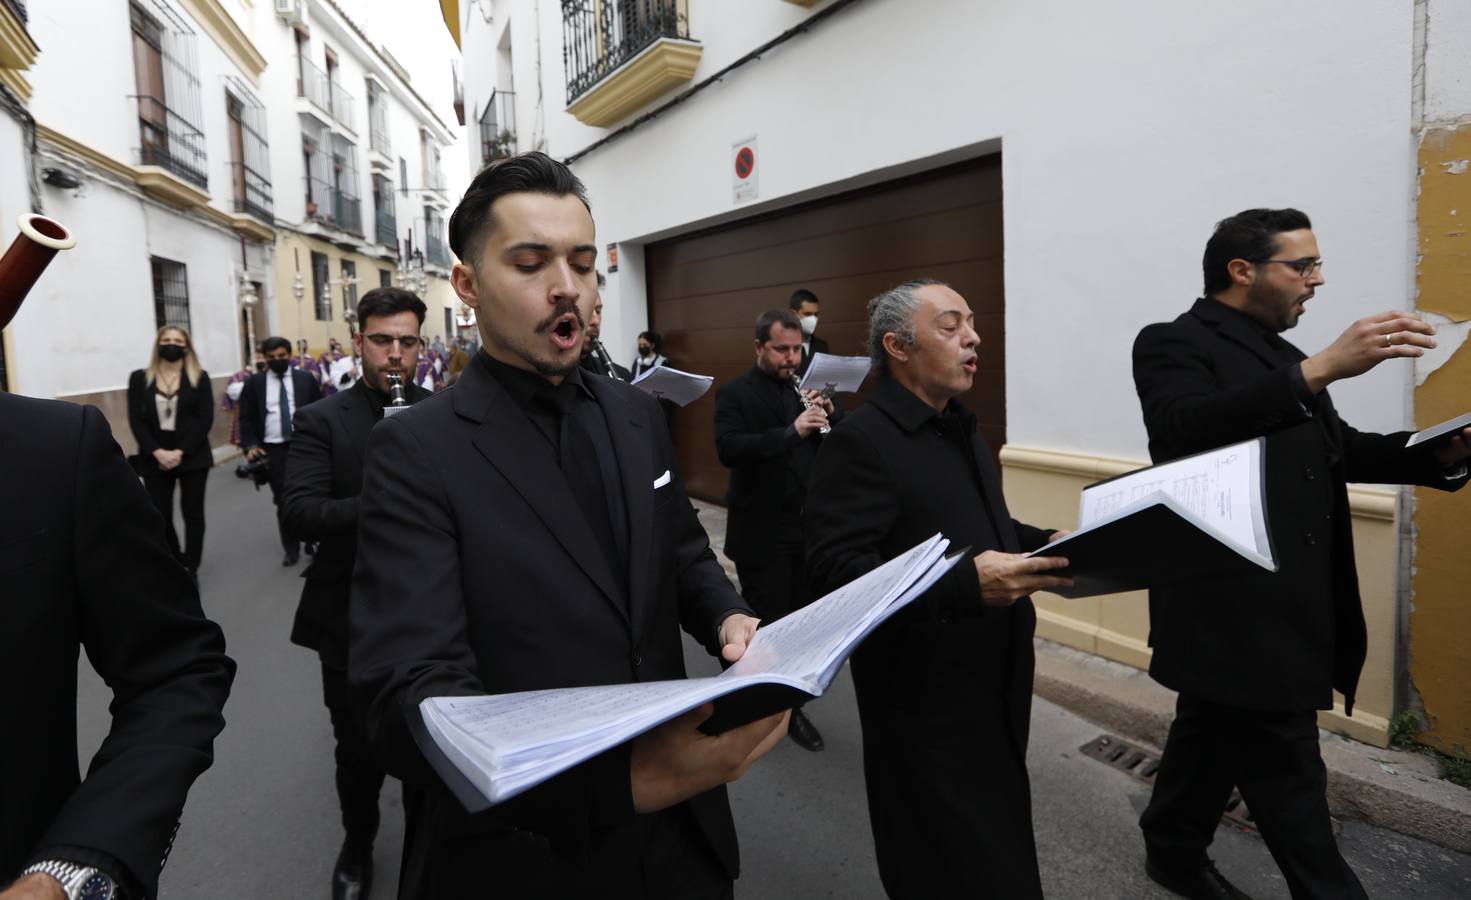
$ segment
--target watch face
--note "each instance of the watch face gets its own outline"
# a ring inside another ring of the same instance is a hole
[[[88,878],[82,885],[77,895],[78,900],[114,900],[114,884],[108,876],[98,873]]]

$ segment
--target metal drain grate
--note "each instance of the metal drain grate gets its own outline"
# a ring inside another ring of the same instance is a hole
[[[1159,767],[1159,757],[1151,752],[1118,737],[1105,734],[1078,748],[1083,755],[1102,762],[1147,784],[1153,784]],[[1240,830],[1255,832],[1256,828],[1252,817],[1239,791],[1233,790],[1222,817],[1223,821]]]

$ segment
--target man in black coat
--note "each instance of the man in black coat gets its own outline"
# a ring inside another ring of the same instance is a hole
[[[224,725],[221,713],[235,672],[219,628],[203,616],[196,587],[164,542],[162,522],[96,407],[0,395],[0,508],[19,512],[0,521],[0,706],[7,736],[0,743],[0,897],[59,896],[60,885],[112,882],[127,897],[153,897],[191,784],[212,763],[212,741]],[[111,727],[82,780],[77,762],[77,664],[79,648],[112,690]],[[3,887],[24,871],[28,873],[8,891]]]
[[[921,598],[880,627],[855,653],[851,662],[863,735],[865,781],[880,876],[890,897],[1041,897],[1025,759],[1032,688],[1035,612],[1028,593],[1071,583],[1047,572],[1066,566],[1064,558],[1023,556],[1061,535],[1018,523],[1010,517],[989,450],[976,430],[975,416],[954,400],[973,385],[979,341],[966,300],[944,284],[923,278],[898,286],[869,302],[869,352],[880,375],[869,401],[832,430],[818,454],[804,514],[812,576],[818,593],[829,591],[862,575],[937,532],[976,554],[972,564],[957,565]]]
[[[830,353],[827,342],[822,338],[815,335],[820,315],[820,301],[812,291],[805,289],[797,289],[789,299],[789,309],[797,316],[803,336],[799,363],[795,371],[799,376],[805,374],[815,353]]]
[[[392,402],[389,375],[398,375],[407,404],[432,396],[414,381],[426,307],[411,291],[382,286],[364,294],[356,309],[361,331],[354,336],[355,353],[362,362],[363,377],[352,387],[296,413],[284,489],[284,521],[291,534],[318,545],[316,554],[303,575],[305,582],[291,634],[292,642],[317,651],[321,662],[324,702],[330,714],[335,740],[336,784],[346,838],[333,868],[332,887],[333,900],[353,900],[370,895],[372,878],[372,847],[379,825],[378,796],[385,776],[354,716],[346,682],[348,607],[356,551],[359,509],[368,434]]]
[[[717,390],[715,409],[715,441],[720,462],[731,470],[725,552],[736,564],[742,595],[767,625],[810,602],[801,520],[803,502],[824,428],[840,419],[831,399],[823,398],[818,391],[806,391],[810,407],[805,406],[792,381],[802,348],[801,326],[791,310],[771,310],[758,317],[755,327],[755,365],[746,373]],[[815,753],[823,748],[821,735],[800,708],[793,711],[788,731],[797,745]]]
[[[277,510],[278,528],[284,552],[283,566],[293,566],[299,561],[300,537],[291,533],[284,518],[282,499],[295,411],[322,398],[320,384],[312,375],[291,367],[291,343],[284,338],[273,336],[262,342],[268,370],[252,376],[246,381],[241,393],[239,418],[241,442],[247,460],[254,461],[263,457],[268,460],[272,498]]]
[[[412,735],[422,699],[683,678],[682,629],[728,660],[739,659],[758,622],[723,575],[684,489],[659,405],[642,390],[581,370],[577,364],[594,295],[595,230],[581,184],[565,166],[536,151],[496,162],[476,176],[450,221],[450,242],[459,259],[451,283],[477,316],[484,344],[455,386],[383,422],[371,433],[361,505],[359,547],[349,614],[349,679],[378,759],[411,789],[400,897],[569,896],[728,897],[739,866],[736,837],[724,786],[781,739],[785,715],[772,716],[712,738],[697,731],[708,705],[621,745],[481,814],[469,815],[441,782]]]
[[[1279,572],[1150,592],[1152,677],[1180,694],[1150,804],[1141,818],[1150,878],[1188,897],[1242,897],[1215,869],[1205,853],[1234,785],[1239,788],[1294,897],[1364,897],[1364,890],[1335,847],[1325,795],[1326,775],[1319,750],[1316,710],[1333,708],[1333,690],[1341,691],[1349,714],[1366,650],[1366,632],[1356,576],[1346,482],[1411,483],[1455,491],[1465,484],[1470,432],[1434,448],[1406,452],[1407,432],[1387,435],[1361,433],[1340,420],[1325,389],[1330,382],[1362,374],[1385,360],[1418,356],[1434,345],[1431,326],[1412,314],[1392,311],[1357,322],[1326,349],[1310,358],[1278,336],[1295,325],[1323,279],[1318,248],[1308,217],[1297,210],[1254,209],[1219,222],[1204,254],[1205,296],[1172,322],[1143,328],[1133,348],[1134,376],[1155,463],[1266,434],[1266,505]]]
[[[632,373],[626,368],[613,361],[599,341],[604,307],[600,290],[606,286],[606,277],[600,271],[596,276],[599,292],[593,301],[592,312],[586,323],[586,339],[583,343],[580,364],[585,371],[627,382],[632,381]]]

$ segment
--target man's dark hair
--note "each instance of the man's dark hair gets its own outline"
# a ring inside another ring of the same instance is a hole
[[[359,326],[365,328],[368,318],[376,316],[380,317],[393,315],[405,311],[412,311],[416,316],[421,327],[424,322],[427,310],[426,305],[412,292],[402,288],[389,286],[375,288],[366,292],[359,301],[357,309],[357,319]]]
[[[647,340],[657,355],[661,351],[662,347],[662,338],[659,333],[652,331],[645,331],[638,334],[638,339]]]
[[[792,293],[789,302],[789,310],[798,310],[804,302],[809,302],[819,303],[818,297],[810,290],[804,288],[800,288]]]
[[[1309,217],[1301,211],[1290,208],[1276,209],[1258,208],[1244,211],[1218,222],[1206,246],[1203,257],[1204,291],[1205,295],[1213,295],[1230,288],[1231,280],[1227,266],[1231,260],[1236,259],[1258,262],[1271,258],[1276,249],[1278,233],[1312,228]]]
[[[448,236],[451,249],[459,259],[477,265],[494,202],[505,194],[524,192],[561,196],[574,195],[590,210],[585,187],[567,166],[537,150],[498,160],[488,165],[476,175],[449,220]]]
[[[268,355],[273,351],[279,349],[284,349],[289,353],[293,351],[293,345],[288,339],[278,336],[271,336],[263,340],[260,345],[261,353]]]
[[[764,344],[770,340],[772,328],[778,325],[801,332],[801,325],[799,319],[789,308],[785,310],[769,310],[761,314],[757,319],[755,325],[755,336],[757,341]]]

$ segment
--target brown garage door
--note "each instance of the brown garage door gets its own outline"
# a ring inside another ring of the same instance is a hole
[[[949,282],[967,299],[976,315],[982,355],[973,390],[962,401],[978,414],[983,435],[995,453],[1005,441],[1004,312],[1001,157],[992,156],[652,245],[646,249],[651,328],[662,333],[672,366],[714,376],[715,388],[672,418],[673,437],[691,495],[723,503],[729,474],[717,459],[713,436],[714,390],[753,365],[753,321],[763,310],[785,307],[792,291],[803,286],[818,295],[823,306],[819,331],[835,354],[864,354],[866,301],[884,289],[910,278],[928,276]],[[862,396],[838,398],[849,410],[861,402]]]

